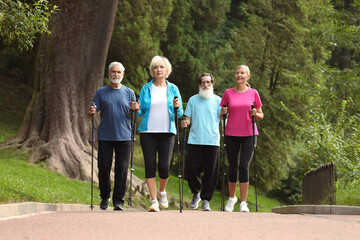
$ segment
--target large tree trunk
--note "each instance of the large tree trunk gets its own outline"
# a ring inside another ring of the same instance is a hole
[[[61,10],[52,17],[50,26],[51,34],[42,36],[39,43],[39,49],[35,64],[33,96],[28,108],[21,128],[18,135],[6,142],[6,146],[17,146],[31,149],[29,157],[30,162],[44,162],[48,168],[70,177],[89,181],[91,156],[91,122],[87,120],[87,111],[96,89],[102,85],[105,63],[112,32],[118,0],[92,0],[62,1],[55,1]]]

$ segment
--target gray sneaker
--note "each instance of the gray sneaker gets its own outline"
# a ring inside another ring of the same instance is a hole
[[[209,201],[205,200],[203,200],[202,205],[202,211],[211,211],[211,209],[209,205]]]
[[[199,192],[198,194],[194,194],[191,202],[189,207],[191,208],[189,209],[197,209],[200,201],[201,200]]]

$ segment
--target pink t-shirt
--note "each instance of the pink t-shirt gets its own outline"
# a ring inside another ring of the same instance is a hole
[[[226,105],[228,108],[228,113],[227,122],[225,130],[225,135],[232,136],[241,136],[241,137],[253,135],[252,122],[252,118],[249,111],[251,109],[251,105],[254,105],[255,108],[260,108],[262,105],[259,94],[255,89],[249,88],[246,92],[240,93],[231,88],[232,89],[226,89],[224,93],[220,104],[221,106]],[[258,135],[258,131],[255,123],[255,135]]]

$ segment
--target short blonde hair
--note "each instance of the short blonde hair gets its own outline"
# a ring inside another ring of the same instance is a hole
[[[167,73],[165,74],[165,78],[166,78],[171,74],[172,70],[172,66],[167,58],[162,56],[154,56],[151,61],[149,68],[150,74],[153,77],[155,77],[154,70],[154,66],[160,62],[164,62]]]
[[[238,66],[237,66],[235,70],[236,70],[240,68],[244,68],[248,75],[250,75],[250,70],[248,66],[246,65],[240,65]]]

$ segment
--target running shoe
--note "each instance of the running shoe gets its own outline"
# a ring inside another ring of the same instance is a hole
[[[162,192],[161,193],[158,189],[157,193],[157,197],[159,204],[161,208],[166,209],[168,208],[168,203],[166,191]]]
[[[110,198],[103,198],[101,201],[100,205],[100,209],[105,210],[107,209],[109,204]]]
[[[152,204],[149,209],[149,212],[156,212],[160,211],[159,206],[159,202],[156,200],[152,200]]]
[[[249,212],[249,210],[247,206],[247,203],[244,201],[243,200],[240,204],[240,212]]]
[[[233,197],[235,198],[229,197],[229,198],[225,207],[225,211],[228,212],[233,212],[234,206],[236,204],[237,200],[238,200],[236,196]]]
[[[209,205],[209,201],[205,200],[203,200],[202,205],[202,211],[211,211],[211,209]]]
[[[199,192],[198,194],[194,194],[191,202],[189,207],[191,208],[189,209],[197,209],[199,205],[199,203],[201,200]]]
[[[112,209],[115,211],[122,211],[123,209],[123,202],[117,202],[113,204],[114,208]]]

